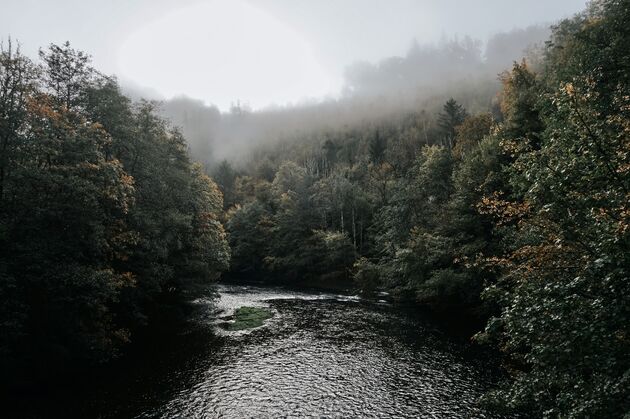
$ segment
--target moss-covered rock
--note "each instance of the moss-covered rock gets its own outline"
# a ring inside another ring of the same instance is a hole
[[[263,322],[269,318],[273,317],[273,313],[269,310],[265,308],[255,307],[241,307],[236,309],[233,318],[234,322],[230,323],[225,323],[223,326],[226,330],[233,331],[255,328],[263,325]]]

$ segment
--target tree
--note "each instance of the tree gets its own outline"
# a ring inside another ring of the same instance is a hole
[[[535,74],[530,69],[524,59],[520,64],[515,62],[511,72],[504,72],[501,76],[503,87],[501,94],[501,111],[505,120],[503,128],[505,135],[515,142],[514,147],[521,149],[531,147],[536,148],[540,147],[540,136],[544,128],[543,122],[540,117],[539,99],[541,92],[540,86],[537,82]]]
[[[332,168],[337,162],[338,157],[338,153],[341,147],[334,142],[330,139],[326,139],[322,148],[327,161]]]
[[[0,52],[0,138],[2,149],[0,160],[0,351],[2,368],[8,375],[47,371],[70,363],[101,362],[115,356],[139,325],[146,323],[150,314],[166,309],[164,302],[177,303],[227,268],[229,251],[220,218],[222,198],[217,186],[190,161],[184,137],[156,115],[154,104],[143,102],[134,109],[129,99],[123,96],[115,80],[98,75],[90,66],[89,57],[66,44],[62,46],[51,45],[48,52],[42,52],[43,66],[38,68],[11,47]]]
[[[39,73],[34,64],[26,57],[21,54],[19,48],[14,48],[13,43],[9,40],[7,47],[0,45],[0,204],[3,200],[5,185],[12,170],[11,163],[18,161],[19,143],[24,140],[19,134],[25,127],[28,111],[28,100],[36,92]]]
[[[228,214],[227,228],[232,256],[231,263],[231,271],[238,274],[245,273],[260,276],[265,274],[264,257],[270,253],[270,240],[275,225],[272,212],[264,204],[256,199],[239,207],[233,208]]]
[[[99,75],[90,65],[91,60],[90,56],[81,51],[71,48],[70,43],[67,42],[62,45],[50,44],[48,50],[40,50],[39,55],[45,66],[43,83],[55,99],[56,106],[63,106],[68,110],[74,110],[83,103],[83,95],[87,88],[91,86],[95,81]]]
[[[7,179],[1,217],[3,225],[1,266],[3,277],[0,293],[3,304],[3,351],[12,359],[19,354],[22,359],[29,359],[36,365],[50,361],[67,362],[72,359],[97,360],[109,357],[127,337],[126,329],[115,322],[111,305],[119,298],[121,290],[132,285],[132,274],[118,267],[128,255],[128,247],[134,244],[134,234],[128,229],[125,218],[133,202],[133,180],[126,174],[118,161],[105,159],[104,146],[109,140],[107,133],[96,124],[74,123],[81,119],[63,108],[55,109],[55,100],[45,95],[30,95],[24,130],[12,133],[20,138],[23,156],[10,155],[11,176]]]
[[[387,142],[386,138],[381,135],[378,129],[375,132],[374,137],[370,140],[369,147],[369,154],[370,160],[374,165],[379,165],[383,162],[385,157],[385,153],[387,149]]]
[[[225,207],[228,208],[234,203],[234,194],[235,182],[237,177],[237,173],[232,166],[227,160],[223,160],[213,171],[212,176],[223,194]]]
[[[380,273],[378,268],[375,264],[364,257],[360,257],[353,265],[353,280],[361,290],[365,294],[369,296],[373,294],[381,284],[380,277]]]
[[[198,284],[205,285],[210,280],[216,280],[222,272],[229,268],[230,252],[225,231],[220,221],[223,210],[222,196],[217,185],[204,173],[200,164],[195,164],[191,166],[192,177],[190,186],[191,222],[191,232],[186,237],[184,248],[184,257],[181,262],[182,266],[177,278],[181,280],[188,280],[194,285]],[[192,287],[188,284],[182,283],[179,288],[189,289]]]
[[[451,148],[453,147],[456,135],[456,127],[462,124],[467,116],[466,110],[451,97],[443,106],[443,111],[438,116],[438,125],[441,131],[442,140],[442,144]]]
[[[628,114],[629,71],[619,65],[618,57],[626,53],[630,37],[626,22],[630,17],[630,9],[625,1],[593,1],[587,12],[557,26],[547,50],[544,75],[535,77],[515,65],[511,79],[537,80],[535,88],[545,93],[530,113],[509,111],[504,133],[508,141],[528,133],[532,125],[522,119],[524,114],[537,115],[545,128],[538,137],[538,144],[520,151],[509,173],[513,191],[511,200],[486,198],[485,209],[497,216],[500,223],[511,227],[506,253],[494,262],[504,273],[497,284],[486,291],[487,297],[501,304],[502,312],[490,321],[480,339],[494,341],[508,354],[517,372],[513,381],[494,393],[490,400],[504,409],[526,410],[536,416],[555,417],[623,417],[630,409],[628,392],[630,301],[630,246],[628,208],[630,177]],[[532,83],[510,83],[508,98],[530,98]]]
[[[493,125],[493,119],[491,113],[483,113],[481,114],[467,117],[456,129],[455,145],[453,148],[453,152],[454,156],[460,158],[471,151],[476,146],[477,146],[484,137],[490,134],[491,129]]]

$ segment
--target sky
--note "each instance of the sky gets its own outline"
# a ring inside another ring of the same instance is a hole
[[[342,88],[344,68],[357,61],[375,62],[389,56],[404,55],[415,38],[420,44],[435,43],[445,38],[468,35],[483,41],[495,33],[540,23],[550,23],[572,15],[585,7],[585,0],[281,0],[0,0],[0,38],[19,40],[25,54],[35,57],[39,47],[67,41],[92,55],[95,67],[107,74],[115,74],[123,85],[144,89],[156,97],[169,98],[182,95],[197,98],[226,110],[238,102],[257,109],[275,105],[283,106],[337,95]]]

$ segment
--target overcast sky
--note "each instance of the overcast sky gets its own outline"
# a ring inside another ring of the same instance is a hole
[[[343,71],[347,65],[359,60],[376,61],[384,57],[404,54],[414,38],[422,44],[437,42],[444,37],[469,35],[482,40],[495,33],[542,22],[552,22],[583,10],[584,0],[294,0],[0,0],[0,37],[5,40],[9,36],[20,41],[25,54],[35,56],[38,48],[51,42],[60,43],[69,40],[75,47],[93,54],[95,66],[106,73],[119,75],[120,81],[154,89],[165,97],[185,94],[217,105],[224,110],[239,99],[257,109],[272,104],[282,105],[335,94],[341,87]]]

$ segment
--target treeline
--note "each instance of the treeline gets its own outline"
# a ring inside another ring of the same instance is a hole
[[[487,319],[486,330],[477,334],[475,340],[503,351],[512,379],[485,398],[487,402],[505,413],[524,412],[535,417],[622,417],[630,411],[630,24],[630,5],[627,0],[592,1],[586,11],[553,27],[551,37],[533,65],[523,60],[501,76],[502,87],[496,107],[471,115],[455,100],[449,100],[439,114],[419,112],[382,122],[325,131],[259,150],[246,170],[236,170],[226,161],[215,169],[213,176],[225,194],[229,237],[233,255],[231,271],[276,281],[352,281],[366,294],[385,289],[394,296],[455,316]]]
[[[223,198],[215,183],[189,157],[183,136],[157,116],[152,102],[133,104],[121,93],[116,81],[92,69],[89,57],[65,44],[40,51],[40,63],[34,63],[9,42],[0,52],[0,361],[5,380],[12,373],[27,374],[22,368],[49,371],[55,366],[109,360],[131,336],[131,332],[148,322],[153,314],[176,302],[228,267],[229,249],[220,219]]]
[[[450,84],[465,82],[472,83],[491,78],[511,63],[515,57],[522,56],[527,50],[543,43],[549,37],[549,30],[546,26],[540,25],[496,34],[490,37],[484,46],[479,40],[468,37],[449,39],[444,39],[436,45],[422,45],[415,40],[404,57],[389,57],[374,64],[363,62],[355,63],[346,69],[344,80],[345,95],[356,96],[389,96],[408,97],[421,92],[438,92],[446,90]]]

